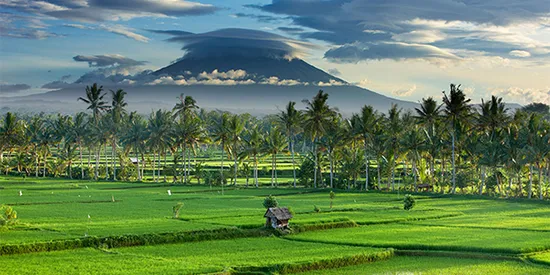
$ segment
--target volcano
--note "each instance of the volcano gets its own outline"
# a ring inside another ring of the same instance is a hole
[[[184,58],[168,66],[153,72],[156,75],[168,75],[174,77],[182,75],[196,75],[203,72],[211,72],[215,70],[222,72],[226,72],[232,70],[244,70],[247,74],[249,79],[257,81],[275,76],[279,79],[291,79],[303,83],[326,83],[335,82],[346,83],[345,81],[329,74],[313,66],[298,58],[289,59],[260,56],[261,57],[254,57],[238,55],[231,55],[229,56],[217,56],[197,58]]]

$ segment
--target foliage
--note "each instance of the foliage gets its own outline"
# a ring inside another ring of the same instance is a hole
[[[316,205],[314,205],[314,210],[313,208],[314,212],[318,213],[322,210]]]
[[[410,210],[415,206],[416,202],[415,198],[411,195],[410,194],[406,194],[403,201],[404,205],[404,210]]]
[[[184,203],[182,202],[178,202],[177,204],[172,207],[173,213],[173,218],[175,219],[179,218],[181,208],[182,209],[184,205]]]
[[[5,205],[0,205],[0,227],[2,227],[12,225],[17,221],[17,213],[11,206]]]
[[[267,209],[269,208],[278,207],[279,204],[275,196],[270,195],[266,197],[263,202],[263,206]]]

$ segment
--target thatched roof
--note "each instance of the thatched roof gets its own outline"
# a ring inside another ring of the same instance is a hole
[[[292,218],[293,217],[288,208],[284,207],[275,207],[273,208],[268,208],[265,214],[264,213],[264,217],[273,217],[277,219],[278,220],[288,220]]]

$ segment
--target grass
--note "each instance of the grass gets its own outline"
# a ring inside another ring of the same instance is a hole
[[[474,259],[454,258],[401,256],[389,259],[389,260],[360,265],[350,266],[337,269],[328,269],[317,271],[299,273],[303,275],[325,274],[323,275],[342,274],[421,274],[425,275],[434,274],[465,274],[474,275],[497,274],[537,274],[544,275],[549,273],[550,269],[543,266],[532,265],[516,261]]]
[[[222,195],[220,186],[194,185],[175,185],[168,183],[93,182],[64,179],[0,177],[0,204],[9,204],[19,213],[18,225],[8,230],[0,228],[0,246],[13,245],[29,246],[55,240],[59,242],[89,236],[98,238],[132,236],[179,233],[189,236],[211,230],[234,230],[238,227],[254,230],[263,226],[265,209],[262,205],[263,198],[271,194],[276,196],[280,205],[291,207],[296,212],[290,224],[296,228],[293,234],[282,237],[242,238],[246,236],[264,236],[272,233],[256,235],[227,234],[223,237],[210,236],[198,239],[216,241],[182,242],[193,238],[182,238],[167,242],[151,242],[159,245],[106,249],[91,247],[60,251],[0,256],[0,264],[14,274],[24,273],[172,273],[176,274],[192,272],[292,272],[317,268],[323,274],[359,273],[364,270],[368,273],[406,272],[428,274],[459,274],[478,268],[481,274],[501,273],[506,274],[536,274],[550,262],[550,254],[543,251],[550,249],[550,203],[521,200],[509,200],[458,195],[452,197],[435,194],[416,194],[417,204],[411,212],[402,210],[403,193],[361,192],[338,190],[331,209],[328,189],[282,188],[249,188],[226,186]],[[515,259],[522,257],[540,265],[534,266],[503,259],[461,259],[454,265],[447,255],[448,251],[475,252],[485,255],[506,255]],[[392,248],[397,249],[397,256],[390,260],[364,265],[368,261],[387,257],[375,253]],[[444,251],[447,256],[434,258],[428,253],[422,256],[403,256],[402,251]],[[179,219],[173,219],[172,206],[179,202],[184,202]],[[326,269],[348,265],[358,265],[341,269]],[[313,213],[314,205],[321,209],[321,213]]]
[[[275,269],[277,265],[302,264],[319,262],[332,259],[337,254],[340,258],[361,255],[385,255],[385,249],[365,248],[335,245],[302,243],[272,237],[270,238],[253,238],[167,245],[133,247],[108,250],[101,250],[88,248],[69,251],[64,251],[7,256],[0,257],[0,264],[8,274],[56,274],[63,273],[134,274],[141,273],[174,274],[205,273],[218,272],[234,269],[268,270]]]

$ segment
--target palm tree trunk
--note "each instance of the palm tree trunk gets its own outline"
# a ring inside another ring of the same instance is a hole
[[[518,172],[517,175],[517,182],[519,189],[518,193],[519,197],[522,197],[523,195],[523,188],[521,178],[521,172]]]
[[[255,153],[254,156],[254,175],[255,185],[257,189],[259,187],[258,178],[258,166],[257,157]]]
[[[365,138],[364,144],[365,166],[365,178],[366,176],[365,183],[365,191],[368,191],[369,177],[369,163],[367,149],[367,142]],[[355,181],[354,184],[355,186]]]
[[[538,168],[538,172],[539,176],[538,181],[538,185],[539,199],[542,200],[543,200],[542,183],[542,175],[543,177],[542,170],[542,165],[540,161],[537,166]]]
[[[82,144],[80,140],[79,143],[79,153],[80,161],[81,175],[81,179],[84,179],[84,174],[83,163],[82,146]]]
[[[506,198],[509,198],[510,196],[510,195],[512,188],[512,178],[510,175],[509,179],[508,188],[506,191]]]
[[[275,157],[273,153],[272,155],[272,165],[271,169],[272,167],[271,172],[271,187],[274,187],[274,157]]]
[[[317,165],[318,161],[317,156],[317,150],[316,139],[315,137],[313,146],[314,150],[313,149],[314,157],[314,187],[316,190],[317,186]]]
[[[142,180],[142,176],[140,172],[140,161],[138,152],[138,148],[136,144],[135,146],[135,153],[137,165],[137,180],[140,181]]]
[[[412,164],[412,170],[414,178],[414,184],[415,192],[418,192],[417,179],[417,174],[416,161],[413,157]]]
[[[378,158],[377,163],[377,174],[378,188],[382,187],[381,186],[381,182],[380,167],[380,162]]]
[[[156,181],[156,168],[155,170],[156,166],[156,154],[153,150],[153,160],[152,164],[153,176],[153,181],[157,182]]]
[[[39,157],[36,146],[34,146],[35,162],[35,175],[38,179],[39,167]]]
[[[532,187],[533,165],[531,162],[529,165],[529,176],[528,193],[528,198],[531,199],[532,195]]]
[[[295,156],[294,147],[294,142],[292,136],[290,139],[291,156],[292,160],[293,174],[293,187],[296,188],[296,172],[295,163],[295,159],[294,154]]]
[[[236,186],[237,182],[237,174],[238,170],[237,161],[237,155],[236,151],[233,152],[234,158],[234,181],[233,185]]]
[[[47,158],[45,154],[44,155],[43,160],[44,158],[43,171],[43,178],[47,177],[46,176],[46,168]]]
[[[165,149],[163,153],[164,153],[164,164],[162,172],[163,170],[163,182],[165,183],[167,182],[166,173],[164,171],[164,167],[166,167],[167,163],[167,150]]]
[[[97,182],[99,175],[99,161],[101,145],[99,144],[96,149],[96,154],[95,159],[96,163],[95,168],[95,179]]]
[[[452,138],[452,193],[454,196],[456,189],[456,174],[455,157],[456,159],[455,152],[455,141],[454,124],[453,127],[453,132],[451,136]]]
[[[333,152],[329,151],[329,156],[330,172],[330,187],[332,190],[333,186],[333,160],[332,153]]]
[[[184,143],[181,150],[181,161],[183,174],[181,179],[182,183],[183,183],[187,184],[187,168],[186,164],[187,154],[185,154],[187,150],[187,147],[185,143]]]
[[[482,195],[485,183],[486,175],[485,167],[483,165],[481,168],[482,172],[481,177],[481,181],[479,189],[479,193],[480,197]]]
[[[88,170],[92,169],[91,168],[91,154],[92,148],[91,150],[90,146],[87,146],[87,152],[88,158],[87,156],[88,162]]]
[[[224,195],[224,175],[223,171],[224,165],[224,153],[225,153],[224,149],[225,149],[224,145],[224,141],[222,139],[221,146],[222,151],[221,158],[221,179],[222,195]]]
[[[104,145],[104,149],[105,163],[106,178],[104,179],[108,180],[109,178],[109,161],[107,156],[107,152],[108,144],[107,139]]]
[[[117,147],[115,138],[113,136],[112,153],[112,160],[113,180],[115,181],[117,180],[116,169],[117,161],[116,151],[116,147]]]
[[[277,157],[275,153],[274,156],[274,169],[275,181],[275,185],[277,189],[278,187],[277,171]]]

